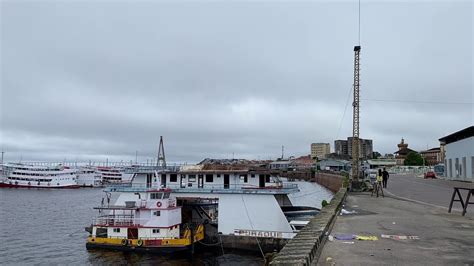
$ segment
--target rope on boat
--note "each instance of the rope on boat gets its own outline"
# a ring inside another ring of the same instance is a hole
[[[242,198],[243,205],[245,209],[247,217],[251,226],[252,230],[254,230],[254,227],[250,217],[248,211],[246,204],[244,200],[243,195],[241,195],[241,200]],[[258,239],[259,238],[255,237],[256,241],[261,253],[265,264],[266,264],[266,260],[265,256]]]

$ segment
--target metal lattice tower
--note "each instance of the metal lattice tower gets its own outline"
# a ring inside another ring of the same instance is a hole
[[[157,161],[157,165],[155,166],[165,168],[166,166],[165,154],[164,149],[163,138],[164,137],[160,136],[160,141],[159,145]]]
[[[354,97],[353,104],[353,127],[352,150],[352,177],[353,181],[358,181],[359,177],[359,172],[360,174],[359,167],[360,163],[359,162],[359,105],[360,101],[359,92],[359,88],[360,58],[360,54],[361,46],[354,46],[354,77],[353,88],[354,92],[353,93]]]

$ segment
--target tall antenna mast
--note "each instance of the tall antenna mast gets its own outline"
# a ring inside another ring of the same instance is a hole
[[[166,166],[165,154],[164,149],[163,138],[164,137],[160,136],[160,140],[158,152],[157,163],[156,167],[161,167],[165,168]]]
[[[282,145],[282,151],[281,160],[285,159],[284,158],[284,145]]]
[[[360,104],[360,86],[359,82],[360,70],[360,54],[361,46],[360,42],[361,28],[361,9],[360,0],[358,2],[358,45],[354,47],[354,70],[353,93],[353,124],[352,147],[352,183],[358,186],[358,182],[360,177],[360,163],[359,159],[360,153],[359,148],[360,150],[360,131],[359,133],[360,125],[360,118],[359,116],[360,112],[359,108]]]
[[[354,94],[353,107],[353,122],[352,155],[352,176],[353,182],[357,182],[359,178],[359,118],[359,105],[360,101],[359,92],[359,79],[360,65],[359,63],[361,46],[354,46],[354,81],[353,85],[354,91],[353,96]]]

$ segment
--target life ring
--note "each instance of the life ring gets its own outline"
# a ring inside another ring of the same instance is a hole
[[[162,206],[162,204],[159,200],[156,205],[157,205],[158,208]]]
[[[128,240],[126,239],[122,239],[121,243],[123,246],[127,246],[128,242]]]
[[[142,245],[143,247],[143,240],[141,239],[140,238],[137,242],[137,246],[141,247]]]

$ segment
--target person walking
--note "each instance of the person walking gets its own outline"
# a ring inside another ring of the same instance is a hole
[[[389,176],[389,173],[385,170],[387,169],[383,168],[382,176],[383,180],[382,179],[383,184],[383,188],[387,188],[387,184]]]

